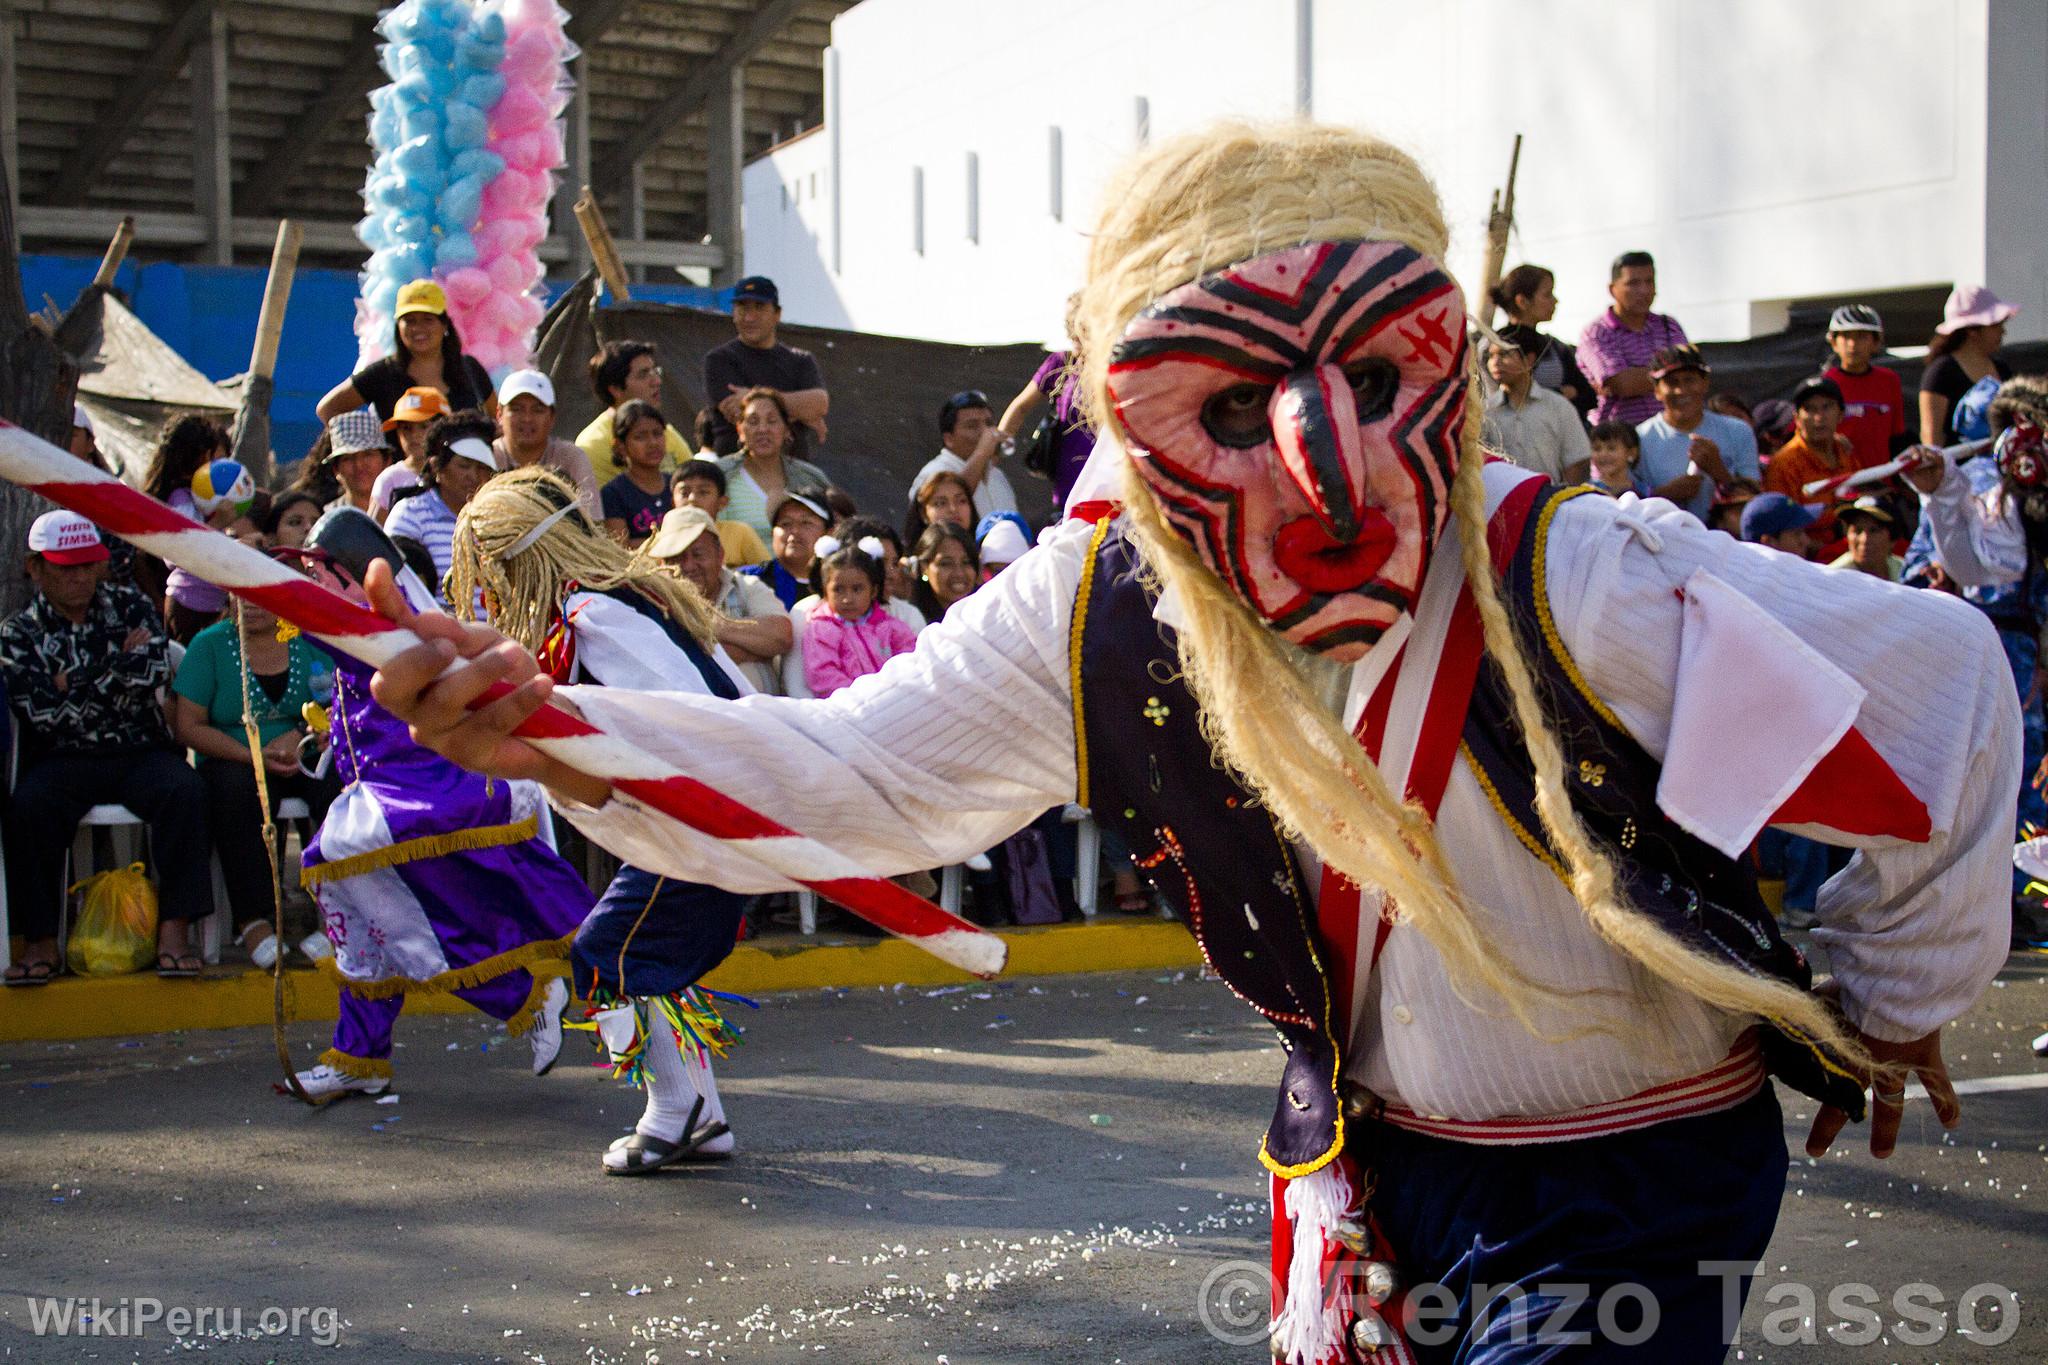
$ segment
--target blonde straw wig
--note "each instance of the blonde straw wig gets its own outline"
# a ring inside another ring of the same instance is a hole
[[[708,649],[713,646],[714,614],[693,585],[634,557],[605,530],[593,524],[581,510],[576,489],[556,472],[536,465],[497,475],[485,483],[463,508],[454,533],[447,591],[458,615],[473,619],[480,591],[494,627],[537,652],[551,629],[568,583],[595,590],[627,586],[641,593]]]
[[[1645,1027],[1585,1001],[1587,992],[1528,979],[1484,930],[1484,914],[1463,898],[1429,817],[1392,792],[1328,703],[1334,667],[1287,644],[1220,583],[1169,524],[1144,482],[1127,468],[1123,488],[1131,535],[1151,573],[1175,586],[1185,613],[1177,641],[1179,660],[1203,713],[1204,735],[1287,829],[1355,883],[1383,890],[1442,956],[1452,983],[1478,1008],[1475,989],[1497,999],[1529,1032],[1545,1038]],[[1449,237],[1435,190],[1414,159],[1387,143],[1337,126],[1230,124],[1154,145],[1114,185],[1093,240],[1078,312],[1083,391],[1099,427],[1115,420],[1106,385],[1107,363],[1132,318],[1160,294],[1229,265],[1313,240],[1398,240],[1442,263]],[[1634,965],[1638,991],[1651,976],[1725,1011],[1770,1019],[1862,1065],[1869,1059],[1815,998],[1686,945],[1626,902],[1607,852],[1592,839],[1569,800],[1562,754],[1488,557],[1477,390],[1470,399],[1452,503],[1464,565],[1482,619],[1485,647],[1505,676],[1536,776],[1541,824],[1568,871],[1569,890],[1597,932]],[[1530,1007],[1536,1001],[1575,1002],[1578,1024],[1563,1034],[1541,1028]]]

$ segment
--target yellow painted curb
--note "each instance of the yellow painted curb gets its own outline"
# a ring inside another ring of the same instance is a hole
[[[272,1018],[272,980],[268,972],[239,966],[210,968],[200,980],[162,980],[149,973],[109,978],[62,977],[44,987],[0,989],[0,1042],[36,1041],[266,1025]],[[790,937],[743,944],[704,981],[715,989],[751,995],[822,988],[954,984],[973,980],[912,945],[892,938],[869,942],[819,942]],[[1001,931],[1011,953],[1005,977],[1197,967],[1202,959],[1190,934],[1175,921],[1133,919]],[[286,972],[286,1017],[293,1021],[331,1021],[338,1016],[337,985],[315,970],[299,969]],[[455,1013],[470,1008],[453,994],[408,995],[405,1008],[411,1013]]]

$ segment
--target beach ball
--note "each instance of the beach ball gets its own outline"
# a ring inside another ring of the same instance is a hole
[[[238,517],[246,514],[253,505],[256,490],[253,478],[242,464],[232,459],[223,459],[210,462],[195,472],[190,490],[201,516],[210,518],[223,503],[231,504]]]

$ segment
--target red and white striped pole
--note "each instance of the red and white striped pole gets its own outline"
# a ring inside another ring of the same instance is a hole
[[[549,704],[519,726],[517,735],[566,765],[603,780],[665,816],[715,839],[791,883],[809,888],[966,972],[988,978],[1002,971],[1008,947],[998,938],[648,755],[645,751]],[[279,564],[260,551],[194,521],[22,429],[0,420],[0,476],[84,516],[148,552],[270,611],[314,637],[375,667],[420,641],[413,633]],[[509,690],[501,684],[471,704],[479,708]]]

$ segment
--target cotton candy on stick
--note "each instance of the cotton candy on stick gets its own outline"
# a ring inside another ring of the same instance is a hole
[[[987,978],[1001,971],[1008,952],[1002,940],[914,895],[652,757],[641,748],[552,706],[543,706],[515,732],[553,759],[598,778],[672,820],[721,841],[728,850],[782,879],[810,888],[964,971]],[[28,432],[0,420],[0,476],[90,519],[148,552],[257,604],[342,652],[379,667],[418,642],[419,637],[226,535],[201,525]],[[480,708],[508,692],[501,684],[471,704]]]

